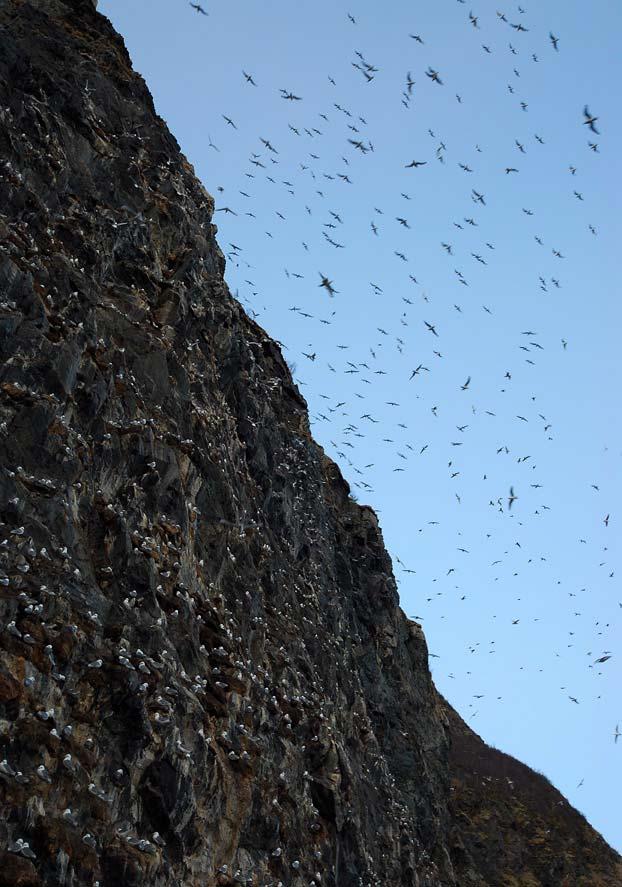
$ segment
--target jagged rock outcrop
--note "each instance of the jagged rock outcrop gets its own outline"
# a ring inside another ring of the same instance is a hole
[[[477,843],[471,809],[474,789],[458,767],[451,790],[450,733],[463,737],[431,683],[423,634],[400,610],[390,562],[374,512],[353,502],[346,481],[310,435],[306,407],[277,346],[228,293],[212,218],[213,204],[165,126],[118,36],[91,0],[0,0],[0,810],[0,885],[278,885],[329,887],[566,884],[564,880],[499,881],[489,862],[492,824]],[[619,885],[618,859],[587,825],[566,842],[570,868],[591,842],[603,850],[583,884]],[[544,838],[529,854],[543,860],[550,846]],[[506,819],[496,816],[494,840],[501,838]]]

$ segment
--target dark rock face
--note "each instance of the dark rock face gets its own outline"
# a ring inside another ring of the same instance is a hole
[[[450,720],[430,681],[424,635],[400,610],[390,562],[374,512],[353,503],[345,479],[310,436],[306,408],[278,348],[232,299],[223,280],[224,262],[211,221],[213,204],[160,118],[120,39],[89,0],[0,0],[0,541],[0,885],[29,885],[280,885],[328,887],[563,884],[564,880],[500,880],[463,821],[471,796],[450,797]],[[594,878],[567,884],[619,885],[618,858],[600,841],[601,858],[590,857]],[[565,843],[571,866],[598,838],[587,824]],[[545,840],[530,855],[543,860],[551,848]]]

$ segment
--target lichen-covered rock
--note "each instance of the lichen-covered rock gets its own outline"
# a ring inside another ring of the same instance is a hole
[[[0,884],[184,887],[244,884],[330,887],[494,885],[475,847],[456,824],[463,813],[450,807],[449,720],[431,682],[423,633],[399,608],[394,578],[375,513],[354,503],[339,471],[310,436],[306,406],[276,345],[228,293],[212,218],[213,204],[157,113],[142,79],[134,73],[124,45],[90,0],[0,0],[0,811]],[[604,848],[597,880],[575,883],[615,885],[616,854]]]

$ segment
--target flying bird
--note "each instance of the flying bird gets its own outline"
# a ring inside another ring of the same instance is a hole
[[[338,292],[334,289],[333,284],[329,279],[320,272],[321,282],[318,286],[325,288],[331,297]]]
[[[443,85],[443,82],[440,78],[439,73],[430,67],[429,67],[426,73],[428,77],[439,85]]]
[[[599,132],[594,125],[599,118],[594,116],[590,114],[587,104],[584,108],[583,114],[585,118],[584,125],[588,125],[591,131],[595,133],[595,134],[599,134]]]

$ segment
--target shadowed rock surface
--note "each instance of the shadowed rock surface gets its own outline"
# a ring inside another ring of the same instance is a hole
[[[337,467],[310,436],[306,407],[277,346],[229,294],[212,218],[213,203],[160,118],[118,35],[90,0],[0,0],[0,812],[0,886],[76,885],[184,887],[239,884],[330,887],[480,885],[620,885],[619,858],[542,778],[483,744],[438,696],[430,679],[424,634],[400,609],[391,566],[374,512],[355,503]],[[543,805],[553,794],[559,810]]]

